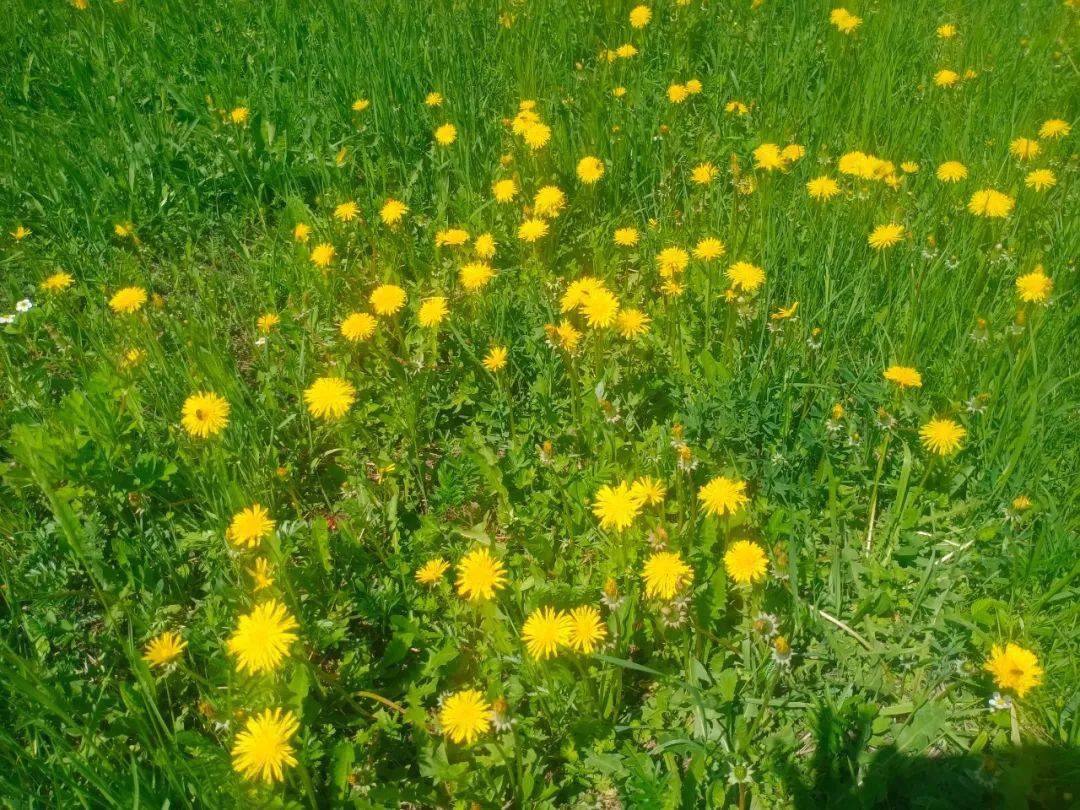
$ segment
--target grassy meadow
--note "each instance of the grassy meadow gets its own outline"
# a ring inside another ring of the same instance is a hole
[[[0,684],[0,805],[16,808],[324,807],[569,808],[1070,807],[1080,800],[1080,624],[1077,257],[1080,235],[1077,135],[1080,10],[1074,0],[848,0],[680,0],[574,3],[563,0],[357,0],[233,2],[9,0],[0,35]]]

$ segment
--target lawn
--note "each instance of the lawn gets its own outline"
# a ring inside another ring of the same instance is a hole
[[[1080,11],[1075,0],[850,0],[844,8],[813,0],[679,0],[584,3],[561,0],[263,0],[10,0],[0,41],[0,686],[0,805],[15,807],[572,807],[1069,807],[1080,799],[1080,432],[1078,103]]]

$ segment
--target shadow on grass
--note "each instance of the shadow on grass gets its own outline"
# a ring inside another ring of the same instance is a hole
[[[869,718],[857,718],[838,734],[838,723],[829,708],[819,712],[817,742],[809,779],[789,762],[779,767],[797,810],[861,810],[871,808],[942,810],[1080,810],[1080,749],[1031,746],[984,754],[927,756],[910,756],[891,746],[878,749],[860,767],[859,756],[869,739]]]

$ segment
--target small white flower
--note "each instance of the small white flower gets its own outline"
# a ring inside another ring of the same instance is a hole
[[[16,303],[16,310],[21,313],[29,311],[33,306],[33,302],[29,299],[23,299]]]
[[[15,317],[14,315],[5,315],[0,317],[0,325],[6,325],[14,323]]]
[[[255,345],[261,347],[267,343],[267,339],[265,336],[259,338],[255,340]]]
[[[1010,709],[1012,706],[1012,698],[1008,695],[1003,695],[999,692],[994,692],[990,699],[988,700],[988,704],[991,711]]]

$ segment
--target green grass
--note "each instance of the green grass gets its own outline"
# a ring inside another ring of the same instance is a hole
[[[1078,11],[1059,0],[848,4],[864,23],[849,37],[830,26],[828,2],[657,3],[645,30],[629,28],[630,3],[395,2],[121,3],[12,2],[0,34],[0,315],[28,296],[35,307],[0,329],[1,632],[0,797],[10,807],[358,806],[694,807],[861,806],[920,787],[945,807],[1023,800],[1058,808],[1079,778],[1075,762],[1054,765],[1051,780],[1015,759],[1020,745],[1070,749],[1080,743],[1078,505],[1076,254],[1080,233],[1075,132],[1021,163],[1008,146],[1054,117],[1076,122]],[[224,644],[255,599],[248,570],[260,555],[275,567],[274,595],[298,618],[300,638],[275,674],[242,676]],[[590,328],[573,355],[551,347],[545,337],[567,283],[586,273],[652,317],[649,334],[632,341]],[[247,784],[233,771],[229,752],[249,713],[277,705],[297,713],[296,764],[275,787]],[[600,653],[533,661],[519,634],[534,607],[600,605],[611,641]],[[450,586],[420,587],[413,572],[434,555],[454,563],[477,544],[489,544],[509,569],[509,585],[490,603],[468,604]],[[435,723],[440,697],[468,687],[507,701],[514,725],[465,747],[445,739]],[[590,507],[600,486],[644,474],[663,480],[669,495],[621,535],[602,530]],[[1005,712],[986,708],[995,687],[983,666],[992,646],[1009,640],[1037,652],[1045,680]],[[640,571],[659,528],[695,571],[682,611],[644,597]],[[456,278],[469,249],[435,249],[434,232],[450,226],[495,234],[497,277],[481,295],[466,296]],[[346,344],[337,327],[382,281],[403,285],[410,301],[368,344]],[[727,244],[722,260],[689,263],[681,298],[660,295],[655,253],[711,235]],[[359,397],[343,421],[320,423],[305,412],[302,391],[327,373],[349,378]],[[227,398],[233,410],[222,434],[200,442],[179,426],[185,397],[205,389]],[[748,593],[727,580],[721,558],[730,542],[749,537],[769,551],[769,578]],[[896,187],[837,174],[837,158],[853,149],[920,165]],[[569,205],[535,246],[515,238],[524,206],[547,183],[565,190]],[[747,480],[752,501],[732,519],[705,516],[695,493],[718,473]],[[223,536],[233,514],[258,500],[279,523],[260,551],[237,551]],[[958,419],[969,431],[960,453],[931,462],[917,429],[936,414]],[[532,154],[506,125],[523,99],[534,99],[552,142]],[[763,266],[768,279],[757,294],[729,304],[724,269],[739,258]],[[173,669],[147,668],[143,647],[163,630],[179,630],[189,646]],[[782,172],[755,171],[751,152],[763,142],[803,144],[807,155]],[[1041,263],[1055,283],[1049,306],[1020,303],[1014,281]],[[1017,200],[1008,219],[979,219],[965,206],[980,188],[997,188]],[[795,651],[790,666],[776,665],[753,617],[771,612]],[[109,311],[109,296],[130,284],[161,297],[132,317]],[[452,313],[435,336],[416,325],[418,302],[441,291]],[[894,362],[919,368],[924,387],[900,392],[881,375]],[[911,776],[914,760],[955,763],[949,785]],[[908,231],[900,245],[877,253],[866,235],[892,221]],[[845,191],[829,203],[810,200],[805,182],[828,173]],[[377,211],[391,195],[411,207],[397,231],[380,224]],[[579,184],[573,168],[587,154],[607,164],[597,186]],[[523,189],[514,205],[494,203],[491,182],[513,175]],[[479,361],[493,343],[510,348],[507,371],[490,375]],[[327,274],[312,268],[307,249],[327,240],[338,252]],[[942,161],[962,160],[970,177],[948,186],[933,175]],[[1031,168],[1051,168],[1058,185],[1041,193],[1023,185]],[[666,88],[694,77],[704,90],[676,106]],[[37,288],[57,268],[76,278],[59,296]],[[689,170],[704,160],[721,169],[711,186],[694,186]],[[932,81],[940,68],[978,74],[946,90]],[[459,128],[454,146],[435,147],[432,131],[447,120]],[[254,321],[271,310],[283,319],[262,346]],[[335,222],[335,205],[357,200],[362,222]],[[638,247],[616,248],[613,230],[638,227]],[[599,602],[610,577],[623,598],[614,611]],[[640,53],[608,63],[602,52],[628,42]],[[675,447],[680,429],[695,467],[682,470]],[[798,300],[797,318],[773,322],[768,314]],[[309,246],[291,238],[298,221],[314,227]],[[251,110],[245,126],[224,119],[238,105]],[[736,193],[732,162],[755,189]],[[732,99],[752,106],[745,117],[724,111]],[[749,764],[753,774],[740,787],[728,775]],[[954,40],[934,35],[945,21],[958,25]],[[137,241],[112,229],[133,222]]]

